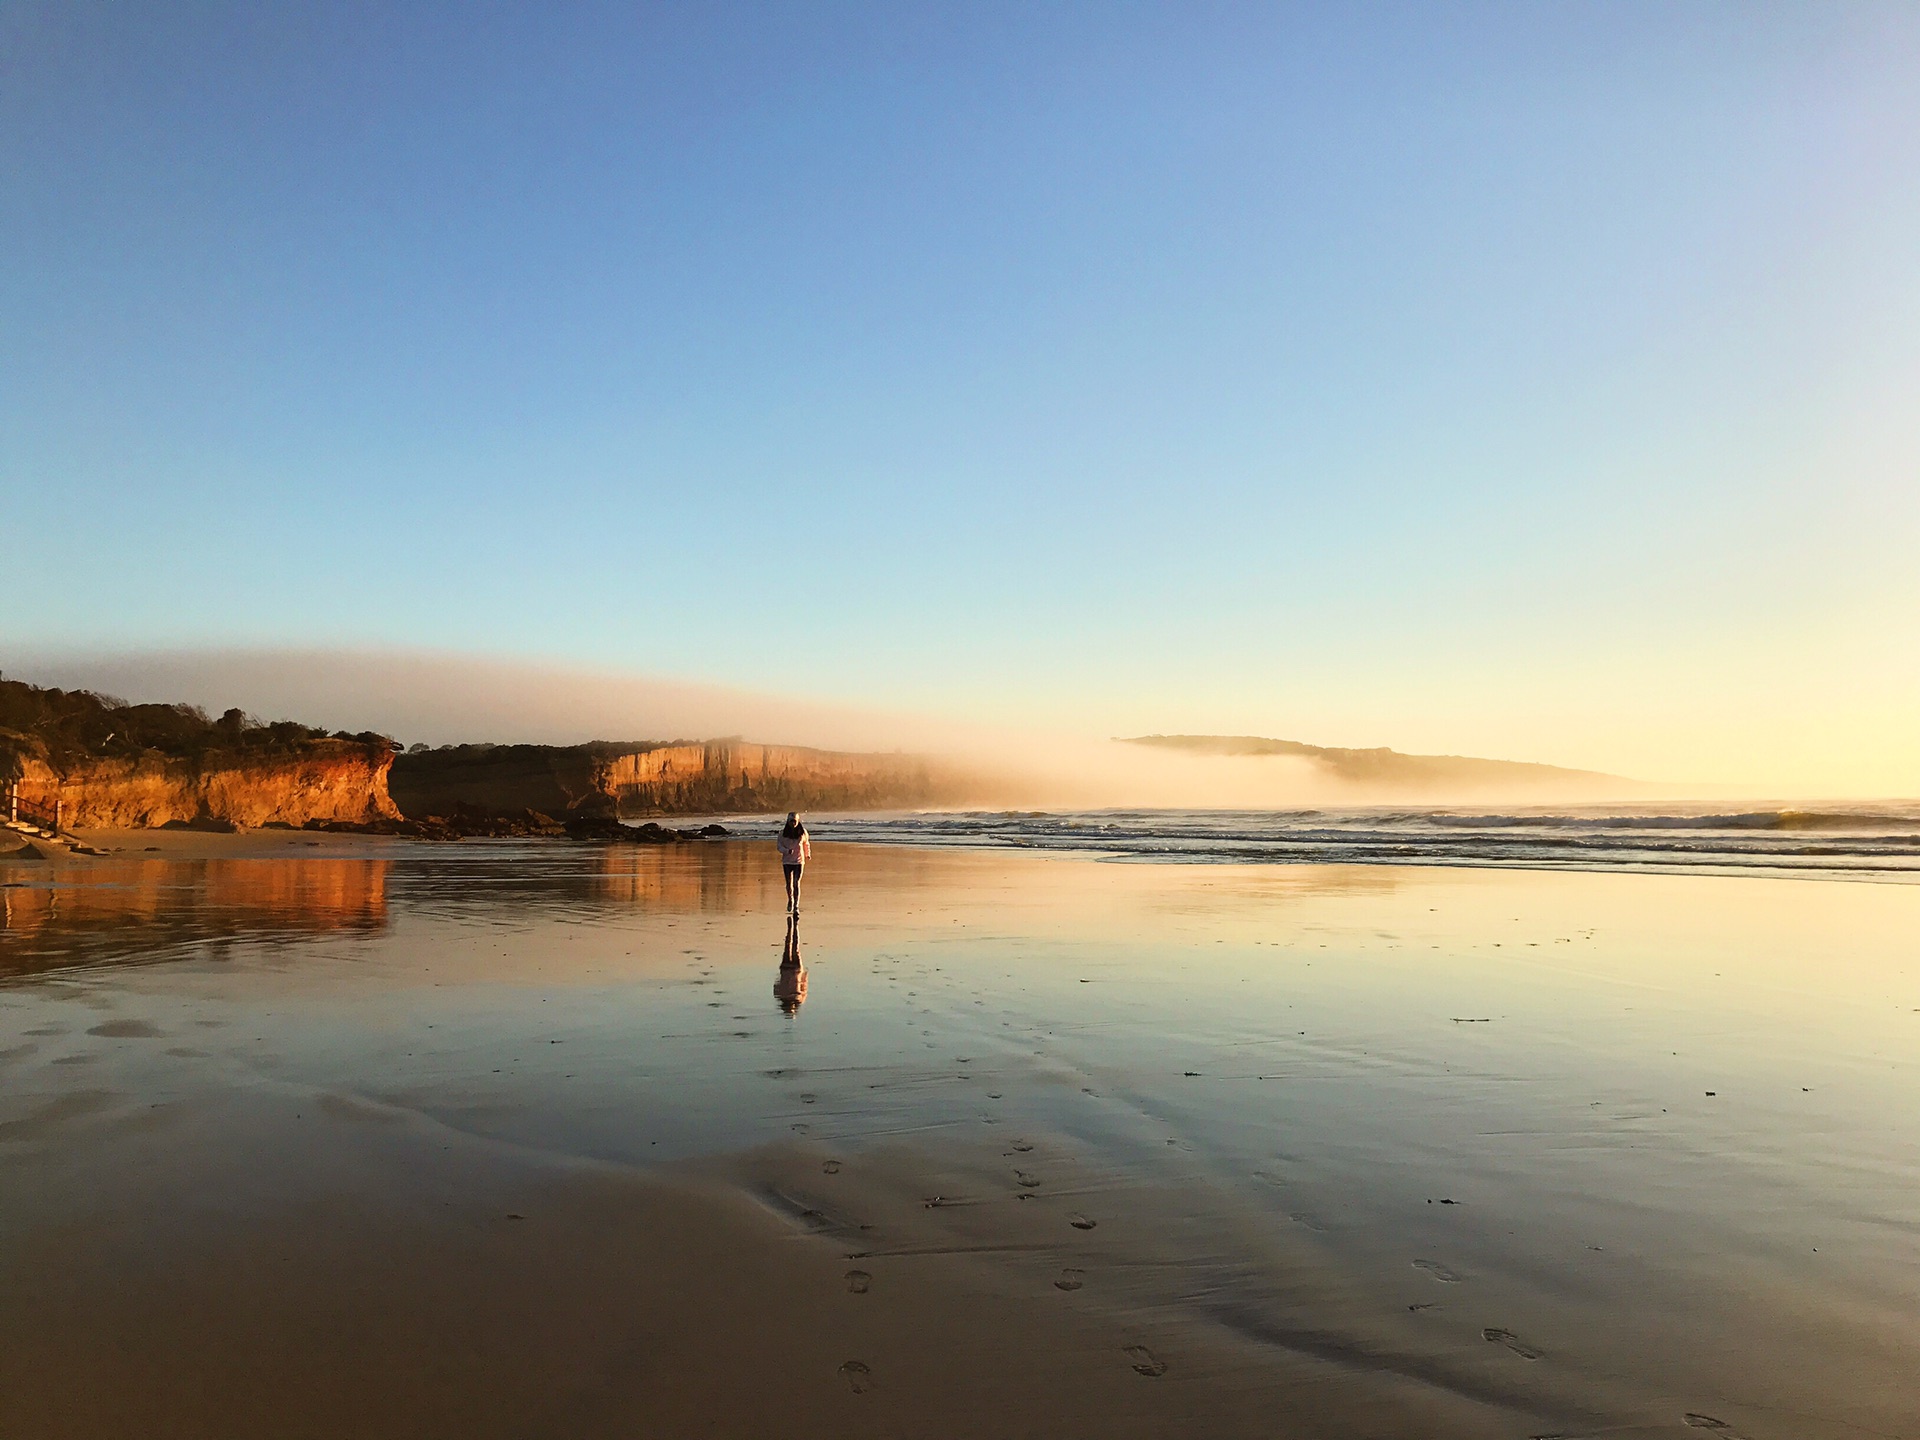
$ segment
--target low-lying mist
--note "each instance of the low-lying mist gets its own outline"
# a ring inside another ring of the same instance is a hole
[[[1655,788],[1613,776],[1544,780],[1522,774],[1494,783],[1366,784],[1341,777],[1308,756],[1191,753],[1104,738],[974,725],[942,718],[783,697],[714,685],[520,661],[407,650],[205,650],[13,656],[5,673],[37,684],[94,690],[139,702],[190,702],[217,714],[234,705],[262,719],[292,719],[329,729],[379,731],[406,743],[446,744],[468,742],[574,744],[590,740],[653,741],[739,737],[750,741],[852,751],[921,753],[964,779],[968,803],[990,808],[1074,809],[1174,807],[1259,809],[1362,804],[1547,804],[1652,798]]]
[[[1656,787],[1617,777],[1544,781],[1518,777],[1510,781],[1465,783],[1440,777],[1421,783],[1368,783],[1349,780],[1309,757],[1285,755],[1228,755],[1181,753],[1119,740],[1089,739],[1037,733],[963,738],[946,752],[953,762],[981,777],[981,805],[1041,809],[1159,808],[1278,809],[1364,805],[1543,805],[1654,798]]]

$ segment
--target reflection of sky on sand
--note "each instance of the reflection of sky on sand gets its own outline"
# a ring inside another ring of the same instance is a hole
[[[1554,1356],[1527,1383],[1571,1385],[1596,1418],[1639,1412],[1619,1375],[1684,1375],[1791,1410],[1800,1437],[1878,1428],[1920,1359],[1920,1282],[1910,1238],[1920,1231],[1919,888],[1753,879],[1345,867],[1115,866],[1071,858],[823,846],[809,874],[805,956],[821,985],[793,1023],[766,996],[786,944],[772,847],[726,844],[650,849],[538,844],[394,849],[384,862],[245,862],[252,870],[138,866],[123,890],[15,898],[44,917],[15,935],[127,959],[158,943],[176,964],[63,970],[0,987],[0,1120],[38,1145],[153,1102],[270,1083],[547,1152],[646,1165],[796,1140],[850,1154],[905,1142],[946,1153],[1026,1135],[1055,1174],[1084,1175],[1084,1207],[1120,1207],[1133,1192],[1189,1197],[1191,1222],[1223,1206],[1326,1252],[1388,1311],[1426,1317],[1440,1352],[1497,1330]],[[1274,1331],[1286,1300],[1252,1248],[1224,1254],[1218,1226],[1179,1251],[1177,1214],[1159,1240],[1207,1291],[1158,1290],[1152,1303],[1202,1304]],[[230,941],[215,964],[194,939]]]

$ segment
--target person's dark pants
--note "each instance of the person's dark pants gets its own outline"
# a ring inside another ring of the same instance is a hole
[[[791,904],[797,905],[803,866],[798,864],[785,864],[783,867],[787,896]]]

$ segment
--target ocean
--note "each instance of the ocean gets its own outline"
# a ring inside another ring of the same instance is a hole
[[[1504,809],[1392,806],[1281,810],[1116,809],[1070,812],[980,811],[808,816],[819,839],[846,842],[1077,852],[1135,861],[1267,863],[1355,863],[1708,873],[1723,871],[1912,883],[1920,880],[1920,800],[1810,804],[1616,805]]]

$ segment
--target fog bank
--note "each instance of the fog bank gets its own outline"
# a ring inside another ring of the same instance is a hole
[[[330,649],[201,649],[73,655],[17,652],[3,657],[7,676],[43,685],[95,690],[137,702],[189,702],[216,714],[236,706],[264,720],[292,719],[330,729],[381,732],[406,743],[445,744],[467,742],[574,744],[590,740],[655,741],[727,737],[850,751],[908,751],[925,754],[967,776],[970,802],[989,807],[1052,808],[1157,807],[1279,808],[1370,803],[1549,803],[1652,798],[1655,788],[1606,775],[1547,784],[1517,776],[1511,784],[1356,785],[1299,756],[1184,753],[1096,737],[967,725],[942,718],[785,697],[715,685],[527,661],[432,652]]]
[[[264,720],[291,719],[332,729],[379,731],[406,743],[446,744],[468,742],[574,744],[592,740],[638,741],[743,736],[758,740],[853,750],[914,748],[929,732],[900,717],[706,684],[543,663],[426,651],[323,649],[186,649],[85,655],[15,654],[3,657],[7,676],[42,685],[91,689],[136,702],[193,702],[216,714],[234,705]]]

